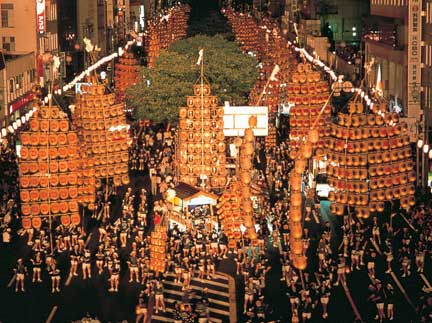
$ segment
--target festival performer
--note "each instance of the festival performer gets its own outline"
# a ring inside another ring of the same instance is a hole
[[[81,256],[82,256],[81,252],[79,250],[79,245],[74,245],[73,251],[70,254],[70,271],[69,275],[72,276],[78,276],[78,271],[77,273],[78,267],[78,265],[81,260]]]
[[[138,284],[139,280],[138,259],[137,258],[136,251],[134,250],[132,250],[128,261],[127,261],[129,268],[130,273],[130,277],[129,282],[131,282],[134,280],[134,276],[135,276],[135,280]]]
[[[15,292],[18,292],[20,288],[22,292],[25,292],[24,282],[25,276],[26,273],[27,275],[27,268],[24,266],[22,258],[20,258],[17,260],[17,264],[15,269],[14,270],[16,277]]]
[[[59,292],[60,292],[60,281],[61,277],[60,274],[60,270],[57,266],[57,263],[55,259],[53,258],[50,259],[48,266],[48,273],[49,273],[51,277],[52,289],[52,293]]]
[[[98,247],[98,249],[95,256],[96,256],[96,265],[98,272],[99,275],[103,273],[104,262],[105,256],[104,249],[104,245],[102,244],[101,243]]]
[[[82,265],[83,279],[91,278],[91,255],[90,250],[86,249],[84,250],[84,254],[82,258]]]
[[[165,308],[164,293],[164,289],[162,284],[160,281],[156,281],[155,290],[155,313],[157,314],[159,310],[163,310],[161,311],[165,312]]]
[[[113,262],[111,270],[110,281],[110,287],[109,291],[112,292],[118,292],[119,281],[120,267],[120,261],[118,258],[118,257],[117,253],[113,253]]]
[[[41,269],[43,262],[42,258],[41,253],[42,252],[39,251],[35,252],[33,258],[32,256],[31,261],[33,268],[33,272],[32,281],[33,283],[37,281],[38,282],[42,282],[41,275]]]

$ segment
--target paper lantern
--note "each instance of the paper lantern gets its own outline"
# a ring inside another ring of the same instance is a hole
[[[303,159],[298,159],[295,161],[295,165],[294,169],[297,174],[302,174],[304,171],[306,167],[306,163],[307,163],[306,159],[301,158]]]
[[[312,129],[310,130],[309,131],[309,138],[308,136],[309,141],[313,144],[316,144],[318,142],[319,138],[319,134],[317,129]]]
[[[302,270],[306,269],[307,263],[307,258],[304,256],[295,256],[293,260],[293,263],[294,267],[300,270]]]
[[[422,139],[419,139],[417,143],[417,147],[420,148],[424,147],[423,146],[423,142],[424,143]]]

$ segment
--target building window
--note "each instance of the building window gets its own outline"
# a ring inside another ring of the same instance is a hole
[[[21,74],[19,75],[17,75],[16,78],[15,83],[16,81],[16,89],[22,89],[23,87],[23,75]]]
[[[2,46],[3,50],[8,51],[15,51],[15,37],[11,36],[13,37],[2,37]]]
[[[35,69],[31,69],[29,72],[29,77],[30,83],[34,83],[35,81],[36,76],[36,72]]]
[[[1,4],[1,27],[4,28],[9,28],[13,27],[13,11],[14,7],[13,4],[7,3],[5,4]]]
[[[14,93],[15,87],[14,83],[15,85],[15,83],[13,78],[12,77],[9,81],[9,91],[10,93]]]

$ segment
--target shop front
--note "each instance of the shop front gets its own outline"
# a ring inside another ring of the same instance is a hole
[[[10,122],[18,120],[21,116],[25,115],[25,114],[31,107],[31,102],[32,104],[34,97],[34,93],[30,91],[27,93],[10,103],[8,109],[8,114],[9,120]]]

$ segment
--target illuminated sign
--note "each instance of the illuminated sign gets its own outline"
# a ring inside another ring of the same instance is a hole
[[[248,123],[251,116],[257,116],[257,126],[253,130],[255,136],[268,136],[268,108],[265,106],[224,106],[224,136],[244,136],[244,130],[249,127]]]
[[[36,4],[37,22],[37,30],[39,34],[44,34],[46,30],[45,17],[45,0],[36,0]]]
[[[419,117],[421,108],[420,103],[421,71],[421,52],[422,18],[421,16],[422,0],[409,0],[408,25],[408,78],[407,82],[408,90],[408,117]]]
[[[32,92],[28,92],[23,96],[11,103],[9,107],[9,114],[11,114],[33,101],[34,97],[34,95]]]

